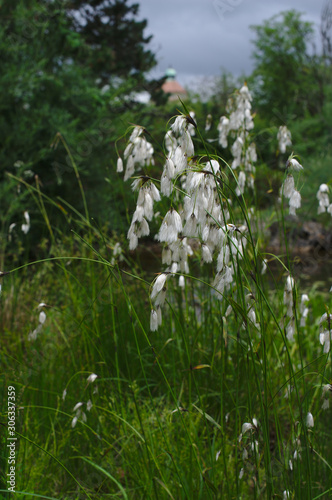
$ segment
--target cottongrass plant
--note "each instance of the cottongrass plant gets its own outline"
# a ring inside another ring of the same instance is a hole
[[[169,328],[163,317],[172,323],[172,339],[178,335],[177,343],[185,351],[190,372],[186,405],[182,406],[169,385],[177,413],[184,415],[198,410],[207,424],[214,424],[213,441],[219,441],[221,450],[227,448],[224,436],[233,434],[234,453],[217,451],[205,466],[209,473],[198,472],[205,482],[205,494],[197,484],[192,492],[200,498],[231,496],[232,492],[216,480],[216,473],[226,478],[230,471],[236,471],[236,495],[251,494],[254,498],[291,497],[312,498],[314,489],[312,478],[314,468],[321,466],[331,470],[326,460],[317,451],[314,460],[312,453],[313,412],[309,411],[319,401],[308,398],[313,386],[307,368],[314,359],[304,359],[304,331],[309,311],[307,293],[299,302],[297,284],[284,263],[285,272],[284,290],[271,295],[263,276],[267,268],[267,262],[258,246],[259,234],[255,233],[250,221],[255,209],[247,205],[247,192],[254,189],[255,164],[257,157],[252,135],[254,125],[251,113],[251,95],[245,84],[228,105],[229,117],[221,117],[218,128],[220,146],[230,148],[233,159],[230,166],[206,150],[202,159],[194,155],[193,129],[200,138],[200,132],[189,113],[175,117],[165,137],[165,161],[160,180],[152,179],[146,171],[133,182],[138,185],[148,181],[163,198],[169,198],[170,207],[163,216],[157,215],[161,227],[155,237],[162,245],[162,263],[165,267],[152,282],[150,290],[150,328],[152,335],[161,334]],[[294,216],[301,205],[301,195],[295,184],[294,172],[299,173],[303,168],[293,154],[286,161],[286,177],[280,189],[281,202],[288,199],[290,214]],[[235,386],[222,382],[213,401],[199,385],[194,371],[203,369],[218,370],[218,363],[224,363],[222,374],[228,380],[230,364],[237,368],[232,370]],[[210,339],[215,346],[210,363],[193,363],[192,359],[199,355],[206,331],[207,320],[202,304],[210,313],[214,326]],[[280,152],[284,152],[291,143],[291,134],[283,127],[278,134]],[[330,331],[321,326],[320,341],[324,346],[324,354],[329,352]],[[194,275],[190,272],[189,259],[202,263],[202,272]],[[192,432],[192,418],[180,418],[185,432]],[[190,306],[190,297],[194,292],[198,306]],[[208,293],[198,299],[205,286]],[[285,405],[285,387],[289,406]],[[197,463],[201,456],[194,453]],[[230,423],[230,409],[234,416]],[[138,200],[135,214],[141,204]],[[167,376],[161,364],[163,376]]]
[[[159,172],[152,139],[142,127],[134,126],[115,168],[137,195],[137,203],[128,226],[128,253],[123,246],[93,228],[89,216],[79,218],[82,233],[76,233],[70,256],[53,234],[53,257],[45,262],[46,271],[35,272],[14,296],[20,305],[46,276],[62,282],[58,290],[51,286],[34,300],[52,305],[42,317],[45,305],[38,310],[40,331],[33,339],[17,343],[15,358],[22,368],[16,382],[21,391],[19,404],[24,407],[20,432],[20,464],[22,472],[21,490],[67,500],[112,498],[145,499],[326,498],[332,493],[329,401],[332,377],[330,360],[331,320],[328,306],[321,312],[322,304],[296,280],[289,255],[278,257],[263,252],[254,198],[257,155],[254,144],[254,127],[250,92],[245,84],[232,98],[218,130],[221,146],[230,148],[231,161],[229,165],[204,142],[201,130],[188,110],[171,120],[162,146],[163,161]],[[292,153],[285,163],[286,169],[278,207],[283,220],[285,199],[295,214],[300,210],[298,198],[301,166]],[[150,259],[147,271],[143,272],[131,257],[147,243],[147,235],[160,245],[161,261],[157,264]],[[6,350],[5,364],[12,358],[10,333],[5,331],[2,343]],[[36,328],[36,307],[30,307],[32,326]],[[41,191],[32,191],[43,211]],[[204,151],[196,149],[196,136]]]

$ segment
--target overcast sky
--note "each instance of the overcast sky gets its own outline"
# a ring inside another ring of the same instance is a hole
[[[191,82],[197,77],[216,75],[220,75],[223,68],[237,76],[250,73],[253,64],[251,56],[253,46],[251,42],[255,35],[248,26],[259,24],[282,11],[295,9],[303,13],[303,19],[313,22],[317,32],[317,47],[320,43],[319,32],[321,13],[326,0],[134,0],[128,3],[138,2],[140,6],[139,18],[148,20],[148,26],[145,35],[154,35],[150,47],[157,57],[158,65],[153,72],[153,77],[162,77],[169,65],[173,66],[177,71],[177,79],[181,84],[190,86]]]

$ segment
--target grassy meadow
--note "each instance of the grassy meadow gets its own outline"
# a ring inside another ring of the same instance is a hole
[[[321,170],[319,179],[284,131],[275,142],[279,168],[268,176],[266,166],[254,149],[255,131],[249,90],[245,85],[233,95],[228,116],[212,132],[183,106],[183,113],[167,122],[166,135],[159,145],[152,142],[150,131],[134,125],[116,144],[119,159],[111,167],[123,187],[120,200],[127,215],[127,230],[122,234],[98,223],[86,200],[85,186],[73,159],[72,166],[84,211],[47,196],[40,184],[29,184],[21,177],[12,180],[34,200],[40,227],[34,228],[33,214],[9,234],[19,249],[9,269],[3,248],[2,275],[1,308],[1,498],[70,500],[127,499],[326,499],[332,497],[331,358],[330,276],[322,283],[305,284],[296,271],[297,254],[288,238],[289,228],[314,218],[330,225],[328,188],[321,188],[322,198],[315,198],[320,184],[329,183],[327,160]],[[15,413],[15,494],[8,491],[9,463],[8,418]],[[281,252],[276,255],[269,252],[269,226],[277,224]],[[228,151],[228,159],[216,154],[208,133]],[[28,248],[30,230],[44,234],[37,247]],[[55,226],[48,214],[55,209],[61,217]],[[128,205],[127,193],[134,191],[136,208]],[[7,405],[9,390],[15,394],[15,408]]]

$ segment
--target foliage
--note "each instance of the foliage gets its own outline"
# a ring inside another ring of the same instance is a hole
[[[293,255],[291,231],[295,225],[300,230],[302,219],[317,217],[316,189],[329,181],[331,108],[329,85],[324,86],[324,103],[309,109],[302,95],[279,120],[264,107],[269,87],[256,86],[258,103],[252,102],[246,85],[230,95],[233,107],[225,102],[232,85],[225,76],[220,93],[205,103],[198,103],[196,119],[188,113],[196,109],[194,99],[186,104],[183,115],[169,122],[182,103],[168,103],[162,108],[136,103],[133,94],[136,78],[103,89],[80,58],[87,49],[82,33],[75,33],[60,3],[47,3],[47,12],[57,17],[59,34],[47,15],[37,24],[40,2],[7,4],[1,24],[2,85],[8,84],[8,104],[2,99],[2,136],[6,138],[2,163],[11,175],[2,183],[3,229],[7,236],[9,223],[15,220],[18,226],[10,233],[11,273],[2,276],[0,351],[3,387],[15,386],[17,448],[16,499],[36,495],[69,500],[116,498],[140,499],[303,498],[327,498],[332,492],[332,459],[329,409],[332,377],[330,352],[331,322],[330,277],[313,284],[297,274],[307,256],[311,265],[319,266],[320,246],[309,256]],[[167,264],[158,230],[167,212],[182,211],[183,226],[176,241],[192,247],[191,266],[187,271],[187,256],[173,250],[171,262]],[[116,171],[117,155],[122,157],[127,168],[131,158],[141,170],[134,172],[138,201],[135,213],[132,191]],[[286,153],[275,138],[285,117],[304,170],[296,162],[289,145]],[[147,216],[151,233],[133,253],[125,240],[138,230]],[[30,196],[33,202],[30,232],[19,239],[21,221],[13,217],[27,208]],[[293,195],[301,192],[305,206],[299,218],[287,218],[286,209]],[[306,67],[306,49],[290,28],[291,45],[304,54],[303,60],[291,50],[284,57]],[[279,237],[281,255],[273,255],[264,248],[271,225]],[[166,291],[163,317],[156,334],[151,310]],[[1,459],[0,489],[5,499],[7,463],[4,452]],[[192,222],[196,216],[220,240],[213,242]],[[168,174],[160,202],[151,186]],[[7,422],[6,391],[2,391],[1,425]],[[290,27],[302,22],[295,13],[283,14]],[[204,131],[206,114],[214,110],[211,130]],[[223,134],[216,121],[221,113],[228,117]],[[232,269],[230,282],[221,285],[224,269]],[[176,165],[173,177],[166,168],[166,158]],[[60,64],[56,64],[61,39],[64,47]],[[11,37],[11,57],[6,54],[6,38]],[[148,196],[153,192],[156,204],[153,213]],[[330,213],[324,209],[323,219],[330,224]],[[44,49],[39,52],[38,38],[43,37]],[[303,78],[307,91],[313,80]],[[158,233],[160,242],[151,241],[153,233]],[[34,28],[34,36],[27,35],[29,26]],[[160,254],[166,266],[161,273]],[[112,231],[123,227],[121,236]],[[213,205],[205,205],[210,195]]]
[[[82,61],[92,69],[93,74],[98,75],[104,83],[108,83],[110,77],[126,78],[131,75],[138,79],[143,79],[145,73],[151,69],[156,63],[155,57],[150,50],[145,49],[152,37],[143,35],[147,25],[147,20],[138,21],[139,4],[128,5],[126,0],[95,0],[88,2],[80,0],[71,0],[67,5],[67,9],[70,14],[75,32],[80,34],[84,45]]]
[[[320,58],[310,54],[309,44],[312,39],[313,31],[312,23],[302,20],[299,12],[293,10],[283,12],[266,21],[261,25],[251,27],[255,33],[253,57],[255,61],[255,68],[250,80],[253,85],[256,98],[256,104],[260,112],[270,119],[287,122],[291,119],[304,117],[308,114],[313,115],[320,111],[324,100],[322,63]]]
[[[98,83],[99,74],[96,68],[84,63],[83,59],[86,43],[84,34],[73,30],[72,20],[68,15],[67,4],[60,2],[43,2],[32,0],[26,2],[4,3],[1,8],[0,39],[1,69],[0,86],[2,90],[0,104],[1,113],[0,129],[3,140],[0,154],[1,172],[1,213],[3,230],[7,233],[10,224],[15,223],[19,225],[22,219],[23,194],[17,192],[17,185],[8,180],[7,173],[22,177],[30,185],[35,185],[36,179],[45,189],[45,193],[53,197],[59,196],[78,209],[83,209],[70,156],[62,144],[53,141],[59,131],[71,148],[71,154],[81,174],[93,216],[111,221],[112,229],[119,229],[125,218],[120,187],[112,170],[116,160],[114,142],[126,129],[135,114],[141,115],[144,106],[136,101],[138,77],[141,81],[143,72],[153,64],[154,58],[148,52],[149,64],[138,67],[134,60],[144,55],[143,48],[134,59],[121,58],[127,61],[126,67],[119,67],[117,74],[123,76],[127,72],[125,80],[112,78],[105,88]],[[120,43],[132,43],[137,33],[129,31],[135,26],[132,18]],[[26,199],[25,209],[32,210],[32,217],[38,217],[38,212]],[[138,76],[130,71],[130,65],[142,72]],[[58,210],[51,209],[49,217],[58,216]],[[119,16],[126,15],[118,1]],[[111,183],[105,185],[104,177],[112,177]],[[138,24],[139,30],[143,29],[144,24]],[[136,6],[132,11],[133,16],[137,11]],[[106,203],[111,198],[112,204]],[[103,210],[101,214],[101,199]]]
[[[180,210],[183,191],[191,185],[191,200],[199,199],[212,185],[214,229],[224,233],[222,246],[216,246],[212,263],[202,261],[202,242],[193,243],[193,269],[185,275],[184,287],[177,285],[181,267],[160,273],[160,264],[153,249],[145,255],[145,269],[140,269],[125,244],[110,236],[108,228],[100,230],[91,223],[88,208],[86,214],[64,212],[64,219],[76,229],[70,237],[58,226],[51,259],[15,270],[4,278],[1,354],[5,371],[4,386],[15,385],[17,397],[18,465],[23,472],[16,475],[20,491],[76,500],[80,498],[102,499],[110,495],[136,499],[275,498],[309,498],[328,495],[331,490],[331,456],[329,417],[326,407],[330,399],[331,364],[329,352],[319,343],[322,312],[329,311],[330,299],[311,290],[303,301],[307,289],[293,278],[295,268],[286,235],[283,203],[277,207],[275,216],[286,247],[286,255],[279,257],[264,253],[264,232],[260,231],[260,213],[251,206],[252,199],[250,183],[240,192],[239,169],[250,177],[254,170],[241,155],[240,165],[230,167],[213,157],[214,175],[207,169],[212,166],[199,129],[195,128],[202,156],[188,155],[186,169],[173,178],[174,190],[171,195],[172,210]],[[250,96],[245,85],[234,97],[238,114],[245,116],[238,130],[229,129],[229,142],[245,136],[244,150],[251,145],[249,134],[252,123],[244,109],[250,110]],[[156,298],[151,291],[163,275],[167,277],[167,299],[158,333],[149,331],[150,309]],[[135,185],[149,186],[161,172],[161,163],[152,164],[148,146],[142,161],[143,175],[136,173]],[[191,151],[187,127],[194,125],[191,117],[185,113],[171,124],[172,139],[181,142],[184,136]],[[145,130],[137,126],[132,128],[125,161],[146,143]],[[233,281],[222,289],[213,279],[222,274],[224,267],[233,268]],[[160,223],[169,206],[167,194],[154,214],[155,222]],[[228,227],[217,217],[216,204],[222,204]],[[207,188],[200,192],[199,185],[204,182]],[[213,270],[216,259],[221,271]],[[184,228],[179,240],[184,244]],[[196,212],[204,210],[200,202]],[[77,178],[81,191],[79,171]]]

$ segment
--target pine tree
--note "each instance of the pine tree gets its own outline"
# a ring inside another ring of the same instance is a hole
[[[78,0],[70,0],[67,9],[72,21],[73,29],[80,34],[85,44],[85,49],[82,61],[89,66],[95,74],[99,76],[104,84],[109,78],[114,76],[122,78],[134,77],[139,83],[144,80],[144,74],[156,64],[155,56],[147,47],[152,37],[143,35],[147,25],[147,20],[137,20],[139,9],[139,4],[128,5],[126,0],[93,0],[89,2]]]
[[[33,210],[32,219],[38,217],[34,202],[23,187],[17,189],[17,182],[11,181],[8,173],[21,177],[30,185],[34,185],[37,178],[44,193],[53,198],[59,195],[78,209],[82,209],[80,196],[71,161],[62,143],[56,142],[57,148],[49,147],[58,131],[64,137],[70,149],[87,191],[88,201],[93,213],[100,213],[100,200],[102,196],[113,196],[112,204],[108,204],[106,217],[116,227],[121,218],[119,214],[118,189],[115,178],[106,192],[104,178],[111,166],[112,155],[116,158],[114,143],[124,132],[136,113],[141,111],[142,106],[129,97],[136,92],[139,78],[143,81],[143,72],[154,62],[154,57],[148,51],[148,62],[143,62],[139,71],[134,58],[121,56],[125,61],[110,73],[111,60],[107,63],[106,44],[104,53],[105,75],[116,75],[118,81],[112,80],[106,89],[96,82],[103,77],[92,63],[99,50],[91,38],[91,47],[87,44],[84,33],[74,30],[73,18],[69,15],[66,2],[59,0],[18,0],[14,2],[5,2],[1,5],[0,28],[0,143],[0,224],[6,233],[11,222],[19,226],[24,210]],[[134,34],[130,31],[136,25],[128,23],[127,28],[128,40],[134,41]],[[122,55],[130,44],[123,40]],[[33,223],[29,238],[37,226]],[[83,55],[89,55],[90,59],[85,60]],[[138,37],[143,33],[138,29]],[[59,211],[54,209],[55,217]],[[102,69],[103,64],[97,61]],[[126,70],[129,76],[125,78]]]

